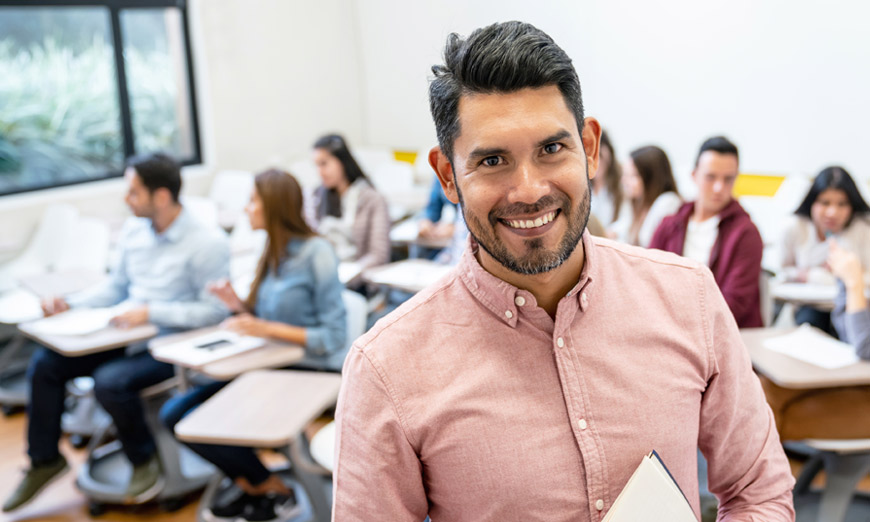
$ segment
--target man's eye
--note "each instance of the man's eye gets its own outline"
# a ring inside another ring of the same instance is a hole
[[[546,154],[553,154],[561,150],[562,146],[561,144],[557,143],[551,143],[544,146],[543,149]]]
[[[492,167],[497,166],[500,162],[500,160],[498,156],[491,156],[484,159],[483,158],[482,164],[486,166]]]

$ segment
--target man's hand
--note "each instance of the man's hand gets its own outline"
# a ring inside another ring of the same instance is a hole
[[[44,316],[47,317],[69,310],[69,304],[61,297],[51,297],[41,300],[41,306]]]
[[[224,278],[214,282],[208,283],[207,287],[208,291],[221,300],[226,307],[233,313],[239,313],[247,311],[245,305],[238,296],[234,290],[229,280]]]
[[[241,335],[264,337],[268,336],[269,323],[250,314],[244,313],[226,319],[221,325],[222,327],[232,331]]]
[[[149,318],[148,306],[141,306],[127,311],[116,316],[110,320],[110,323],[117,328],[127,329],[132,328],[146,324]]]

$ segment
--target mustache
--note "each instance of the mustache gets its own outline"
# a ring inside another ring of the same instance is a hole
[[[491,224],[495,225],[498,220],[503,219],[509,219],[514,216],[523,215],[534,214],[548,208],[558,207],[563,209],[567,207],[567,196],[557,196],[552,194],[543,197],[533,204],[518,202],[495,208],[491,210],[488,217]]]

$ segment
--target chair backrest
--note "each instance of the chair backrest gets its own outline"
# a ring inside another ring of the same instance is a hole
[[[233,225],[239,216],[243,214],[244,208],[249,200],[251,192],[254,186],[254,179],[252,173],[245,171],[228,170],[219,172],[214,177],[208,197],[217,207],[218,219],[222,227],[227,228]]]
[[[106,272],[108,263],[110,244],[110,232],[108,223],[100,219],[88,217],[80,217],[65,240],[63,251],[54,266],[56,270],[85,269],[100,273]]]
[[[196,196],[182,196],[181,203],[194,218],[202,224],[208,226],[219,227],[218,210],[217,206],[214,202],[207,198]]]
[[[343,290],[342,297],[346,310],[347,318],[347,338],[346,345],[348,349],[356,339],[365,333],[368,319],[367,302],[365,298],[360,294],[351,290]]]

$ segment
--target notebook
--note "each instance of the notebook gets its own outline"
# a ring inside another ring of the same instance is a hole
[[[151,350],[155,358],[159,360],[169,360],[189,367],[198,368],[210,363],[258,348],[265,344],[265,339],[251,336],[242,336],[230,331],[220,330],[196,337],[157,347]]]
[[[656,452],[653,451],[644,457],[604,518],[603,522],[656,522],[660,521],[679,522],[697,522],[697,519],[686,497]]]

